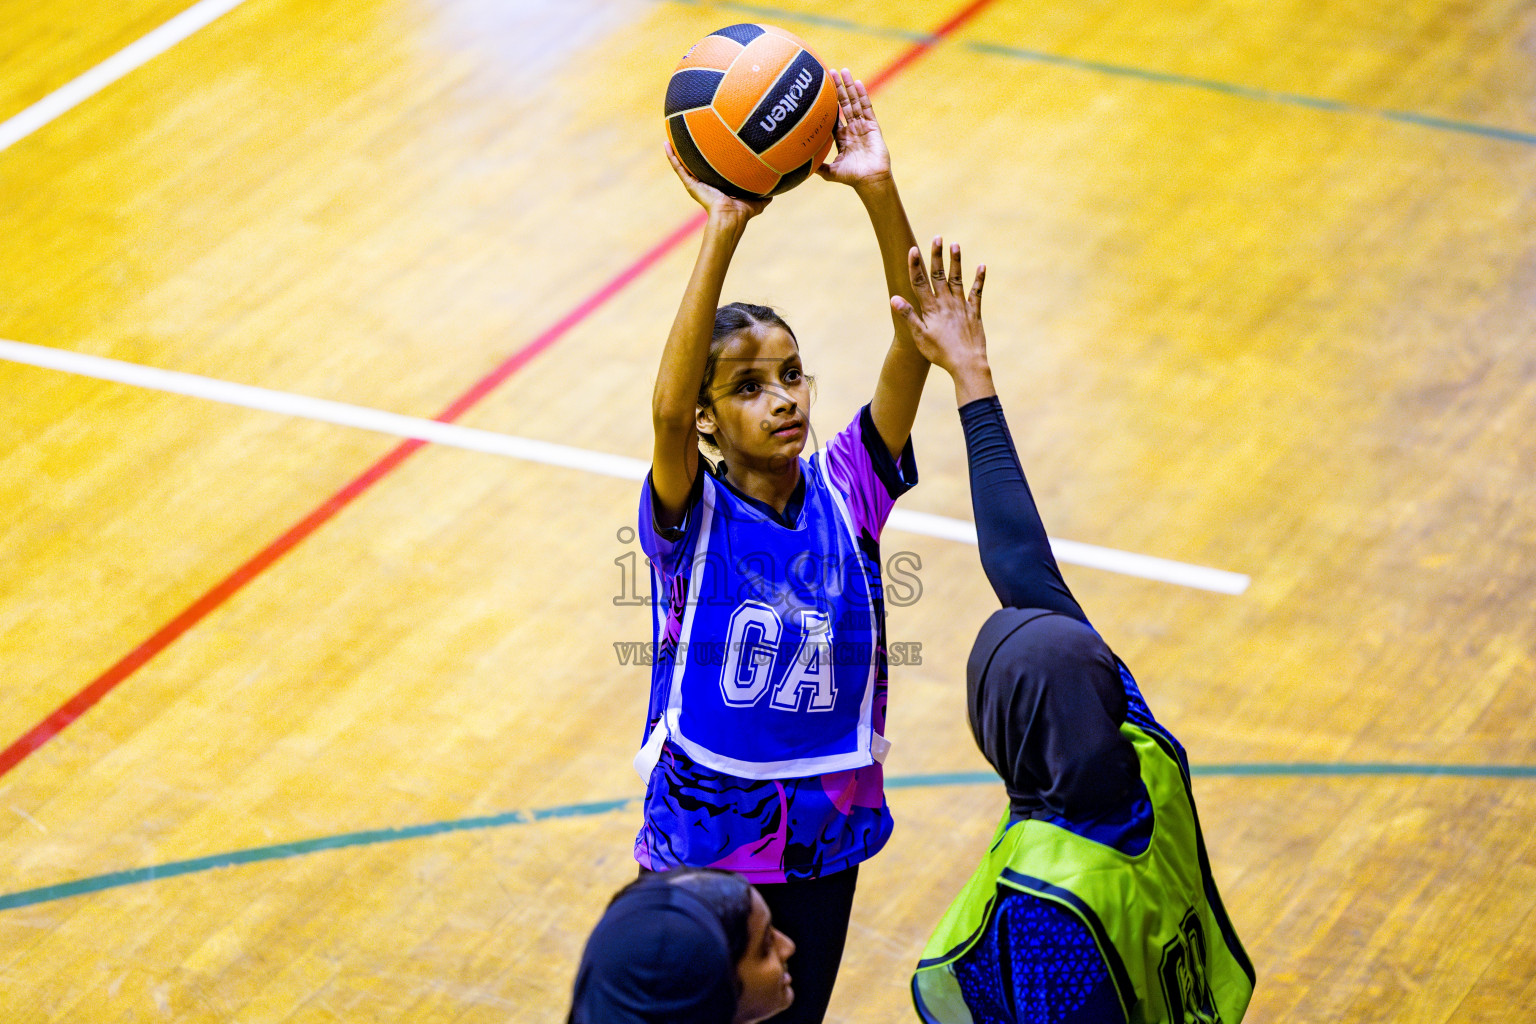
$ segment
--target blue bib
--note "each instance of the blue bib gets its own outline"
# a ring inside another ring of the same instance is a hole
[[[879,573],[857,546],[852,521],[841,495],[827,482],[819,453],[801,464],[807,487],[797,524],[790,528],[706,475],[696,513],[700,518],[679,642],[664,715],[635,762],[645,777],[668,737],[698,763],[720,772],[751,779],[802,777],[868,766],[888,745],[872,731],[877,629],[872,592]]]

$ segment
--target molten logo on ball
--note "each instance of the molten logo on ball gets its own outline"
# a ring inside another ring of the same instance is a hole
[[[797,110],[801,99],[812,84],[813,78],[810,68],[804,68],[794,80],[788,93],[778,101],[769,113],[760,123],[760,127],[766,132],[773,132],[788,115]]]

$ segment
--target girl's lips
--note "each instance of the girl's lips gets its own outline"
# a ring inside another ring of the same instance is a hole
[[[801,423],[793,423],[777,429],[772,432],[775,436],[788,436],[792,434],[802,432],[805,426]]]

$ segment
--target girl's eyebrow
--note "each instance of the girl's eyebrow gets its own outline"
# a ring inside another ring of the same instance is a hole
[[[734,365],[728,376],[733,378],[758,372],[764,360],[756,358],[738,358],[731,361]]]
[[[799,363],[801,357],[798,352],[792,352],[781,360],[774,366],[769,359],[761,358],[741,358],[733,360],[734,366],[727,375],[727,379],[734,379],[753,375],[762,372],[769,368],[780,370],[791,364]]]

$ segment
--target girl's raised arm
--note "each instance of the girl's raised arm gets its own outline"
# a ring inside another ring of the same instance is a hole
[[[700,181],[683,166],[669,145],[665,152],[690,195],[709,212],[700,251],[662,354],[653,395],[654,443],[651,482],[658,526],[676,527],[685,517],[688,498],[699,469],[696,410],[724,278],[747,221],[765,208],[770,200],[752,202],[737,200]]]
[[[892,177],[890,157],[865,86],[846,69],[831,72],[836,85],[840,117],[836,139],[838,150],[836,159],[817,170],[823,178],[852,186],[863,202],[876,232],[888,294],[913,299],[907,264],[907,254],[917,243]],[[909,437],[930,365],[914,345],[905,320],[893,314],[894,338],[881,370],[870,406],[872,419],[888,450],[898,458]]]

